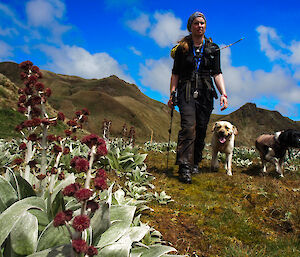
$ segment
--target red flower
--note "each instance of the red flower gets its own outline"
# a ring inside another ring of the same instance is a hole
[[[88,109],[87,108],[83,108],[82,110],[82,114],[86,115],[90,115],[90,113]]]
[[[71,210],[65,210],[64,212],[65,216],[65,220],[68,221],[70,221],[72,219],[73,215],[73,211]]]
[[[53,148],[53,152],[56,154],[59,154],[57,153],[62,152],[62,147],[58,145],[55,144]]]
[[[38,81],[35,85],[36,90],[39,91],[43,91],[45,87],[43,83],[39,82]]]
[[[75,114],[78,118],[79,117],[82,115],[82,112],[80,111],[76,111]]]
[[[43,180],[46,176],[45,174],[40,174],[35,177],[39,180]]]
[[[95,179],[94,177],[94,185],[96,189],[103,190],[107,188],[107,184],[105,179],[100,177],[96,177]]]
[[[96,154],[99,156],[103,156],[107,155],[108,151],[107,150],[105,142],[104,144],[99,145],[97,148]]]
[[[32,104],[30,105],[36,105],[41,104],[41,97],[37,96],[32,96]]]
[[[65,155],[70,153],[70,148],[69,147],[65,147],[63,151],[64,156]]]
[[[50,121],[48,118],[44,118],[40,121],[45,125],[50,125],[51,122]]]
[[[77,158],[76,162],[75,163],[75,169],[79,172],[84,172],[88,171],[89,167],[89,163],[88,160],[84,159],[86,158],[79,158],[81,157]]]
[[[64,196],[73,196],[81,187],[79,183],[75,183],[71,184],[64,188],[62,192]]]
[[[88,202],[87,200],[87,204],[86,208],[89,209],[91,209],[91,212],[95,212],[98,208],[99,210],[99,204],[93,200],[89,200]]]
[[[86,252],[86,254],[90,257],[94,256],[98,254],[98,250],[93,246],[89,246]]]
[[[24,70],[28,70],[31,69],[32,65],[33,67],[33,63],[31,61],[27,60],[28,61],[25,61],[19,64],[19,67]]]
[[[73,221],[72,226],[74,229],[80,232],[84,231],[86,229],[90,226],[90,220],[88,216],[86,215],[78,215],[80,216],[76,216]]]
[[[37,141],[38,139],[37,135],[35,134],[31,134],[30,136],[29,134],[28,140],[31,141]]]
[[[26,95],[21,95],[19,98],[19,103],[25,103],[26,99],[27,99]]]
[[[55,227],[61,226],[65,225],[66,220],[66,216],[64,212],[63,211],[58,213],[57,213],[53,221],[54,228]]]
[[[21,81],[22,80],[26,79],[28,75],[26,73],[22,72],[20,74]]]
[[[41,123],[41,119],[39,118],[33,118],[32,121],[34,126],[39,126]]]
[[[60,136],[57,136],[57,140],[56,138],[57,142],[63,141],[61,140],[64,139]]]
[[[32,160],[28,162],[28,165],[32,168],[36,167],[37,162],[34,160]]]
[[[22,164],[24,160],[21,158],[18,158],[14,159],[13,163],[17,165],[18,165]]]
[[[52,134],[47,136],[47,140],[50,142],[52,142],[56,141],[56,136]]]
[[[26,142],[25,144],[24,142],[20,144],[19,147],[20,150],[24,150],[28,148],[27,147]]]
[[[93,195],[93,191],[90,191],[92,190],[85,188],[81,188],[83,189],[78,189],[80,190],[76,191],[74,195],[78,201],[83,201],[87,200]]]
[[[24,89],[24,93],[27,95],[32,95],[33,93],[33,92],[32,88],[25,87],[27,88]]]
[[[36,66],[34,66],[31,68],[32,72],[37,73],[40,71],[38,67]]]
[[[23,106],[19,106],[21,107],[18,107],[18,112],[19,112],[24,114],[27,110],[27,108]]]
[[[85,144],[89,147],[92,148],[92,146],[96,145],[100,145],[104,143],[105,145],[105,141],[102,138],[95,134],[91,134],[82,138],[81,142]]]
[[[72,139],[72,140],[77,141],[77,136],[73,136]]]
[[[64,121],[65,120],[65,116],[62,112],[58,112],[57,119],[58,117],[58,120]]]
[[[101,177],[99,178],[107,179],[107,174],[105,170],[103,169],[98,169],[96,170],[97,174],[96,172],[96,177]]]
[[[33,127],[34,125],[34,124],[33,120],[26,120],[23,122],[23,126],[28,128],[29,127]]]
[[[20,88],[18,90],[18,94],[24,94],[24,89]]]
[[[73,239],[72,242],[72,246],[74,250],[78,253],[84,253],[86,252],[88,247],[85,241],[81,239]]]
[[[70,162],[70,166],[73,168],[75,168],[76,164],[76,161],[82,157],[76,156],[72,158]]]
[[[52,93],[51,89],[50,88],[46,88],[44,92],[44,94],[47,96],[45,97],[50,97]]]
[[[67,125],[72,126],[77,126],[77,122],[73,120],[69,120],[67,123]]]
[[[63,131],[65,132],[66,136],[70,136],[72,133],[72,131],[68,130]]]
[[[20,124],[16,126],[15,129],[15,130],[19,132],[20,131],[23,129],[23,125]]]

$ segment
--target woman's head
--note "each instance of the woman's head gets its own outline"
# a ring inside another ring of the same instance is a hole
[[[193,25],[198,25],[194,23],[196,23],[204,25],[206,29],[206,19],[203,13],[199,12],[196,12],[194,13],[189,17],[187,25],[187,28],[189,32],[192,32],[193,28],[192,29]]]

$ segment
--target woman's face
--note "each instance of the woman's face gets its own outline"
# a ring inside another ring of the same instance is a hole
[[[191,26],[191,30],[192,34],[196,36],[200,36],[204,35],[206,28],[206,24],[205,20],[201,17],[198,17],[194,19]]]

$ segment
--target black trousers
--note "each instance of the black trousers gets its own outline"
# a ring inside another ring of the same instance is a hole
[[[204,148],[205,144],[204,139],[205,141],[207,127],[211,113],[213,109],[213,98],[212,94],[207,92],[207,90],[202,90],[198,98],[194,99],[192,93],[189,100],[187,101],[185,93],[185,89],[178,90],[178,105],[181,117],[181,130],[179,131],[177,149],[176,164],[179,165],[183,164],[192,166],[193,165],[197,165],[202,159],[202,152]]]

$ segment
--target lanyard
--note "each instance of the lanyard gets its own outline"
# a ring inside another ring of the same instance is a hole
[[[199,66],[200,68],[201,61],[203,54],[203,52],[205,41],[204,41],[200,49],[200,54],[197,54],[196,56],[196,51],[194,45],[193,48],[193,53],[195,58],[196,66],[196,70],[199,71]]]

